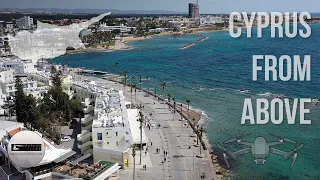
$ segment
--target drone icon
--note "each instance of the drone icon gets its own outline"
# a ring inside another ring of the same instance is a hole
[[[253,159],[254,157],[254,162],[259,165],[264,165],[269,155],[269,153],[275,154],[283,156],[284,160],[287,160],[292,159],[292,161],[290,166],[292,169],[294,165],[297,158],[297,151],[301,149],[305,145],[301,144],[291,151],[287,152],[271,147],[273,146],[281,144],[285,142],[296,144],[296,142],[289,139],[272,134],[268,134],[279,139],[280,140],[276,142],[272,142],[268,143],[264,137],[256,137],[256,138],[253,143],[249,142],[243,142],[241,139],[250,135],[251,135],[251,133],[247,133],[249,134],[242,135],[224,142],[224,144],[235,142],[240,145],[251,146],[244,149],[237,151],[233,152],[229,151],[221,145],[217,144],[218,148],[222,150],[223,152],[223,157],[226,164],[229,169],[230,165],[228,159],[235,160],[236,160],[238,156],[246,154],[251,152]]]

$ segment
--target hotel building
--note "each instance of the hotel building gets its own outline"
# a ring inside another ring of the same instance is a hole
[[[21,29],[30,29],[32,28],[34,24],[33,23],[33,18],[30,18],[30,16],[25,16],[19,19],[16,19],[15,22],[16,22],[16,26]]]
[[[74,82],[75,96],[80,100],[82,100],[82,104],[85,105],[85,117],[81,119],[82,131],[77,137],[79,143],[78,146],[84,156],[93,156],[94,161],[96,162],[101,160],[119,164],[124,169],[129,166],[129,155],[131,144],[140,144],[140,131],[138,119],[138,109],[126,109],[130,106],[130,102],[126,102],[122,92],[113,90],[107,90],[101,87],[98,87],[95,82]],[[142,132],[143,135],[142,140],[145,145],[148,141],[143,129]]]
[[[196,4],[190,3],[189,4],[189,18],[198,19],[200,16],[199,9],[198,0],[197,0]]]

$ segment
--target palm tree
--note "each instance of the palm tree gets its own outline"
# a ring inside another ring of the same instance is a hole
[[[149,79],[148,75],[147,77],[146,75],[146,79],[145,79],[148,86]]]
[[[181,109],[180,113],[181,117],[181,122],[183,119],[183,104],[181,103],[180,105],[181,107],[180,111]]]
[[[161,84],[162,88],[162,92],[163,100],[165,97],[164,96],[165,86],[166,88],[166,83],[164,82]],[[167,103],[164,103],[164,112],[165,110],[165,104]]]
[[[133,75],[130,80],[130,84],[133,84],[135,77]]]
[[[139,112],[139,117],[138,121],[140,122],[140,166],[142,162],[142,131],[144,119],[144,116],[142,112],[140,110]]]
[[[182,112],[183,107],[182,103],[180,104],[181,108],[180,111],[181,109],[180,113],[181,117],[181,125],[182,135],[183,133],[183,110]]]
[[[171,97],[172,97],[170,93],[168,93],[167,97],[168,95],[168,100],[169,104],[168,107],[169,105],[169,109],[170,111],[170,107]]]
[[[116,67],[116,75],[118,72],[118,64],[120,63],[116,62],[114,63]]]
[[[161,84],[162,88],[162,94],[164,97],[165,86],[166,88],[166,83],[164,82]]]
[[[132,107],[132,103],[133,105],[132,98],[133,86],[134,85],[130,84],[130,88],[131,96],[131,109]]]
[[[189,99],[186,99],[186,101],[188,108],[188,119],[190,115],[189,113],[189,109],[191,102]]]
[[[136,102],[136,98],[137,86],[136,84],[133,84],[134,89],[135,93],[135,104]]]
[[[127,71],[124,71],[124,75],[123,73],[124,79],[124,84],[123,82],[124,88],[124,93],[125,91],[125,87],[127,84]]]
[[[199,131],[199,123],[196,127],[195,131],[197,136],[197,144],[196,144],[198,147],[199,143],[199,133],[198,135]],[[195,122],[195,120],[193,117],[193,122]]]
[[[176,104],[175,97],[172,98],[172,99],[174,103],[173,104],[173,120],[174,122],[174,117],[176,110]]]
[[[202,126],[198,131],[198,138],[201,139],[203,135],[203,132],[205,132],[204,128]],[[200,151],[199,156],[202,156],[202,152],[201,149],[202,151],[201,147],[202,148],[200,144]]]
[[[193,123],[194,127],[196,125],[196,121],[195,118],[192,118]],[[197,124],[197,129],[199,125],[200,124]]]
[[[142,90],[142,78],[143,77],[139,76],[139,80],[140,90]]]
[[[135,148],[135,144],[132,145],[132,149],[133,163],[133,180],[135,179],[135,154],[136,156]]]

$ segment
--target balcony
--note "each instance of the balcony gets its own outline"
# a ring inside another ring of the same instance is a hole
[[[91,115],[86,115],[85,118],[81,119],[81,124],[85,125],[85,126],[89,124],[90,123],[92,123],[93,119],[97,118],[96,117]]]
[[[86,150],[87,147],[91,146],[92,148],[92,141],[88,141],[84,143],[80,143],[79,141],[78,146],[78,148],[82,150]]]
[[[92,133],[90,131],[86,131],[82,134],[78,134],[77,136],[77,140],[80,141],[86,142],[84,141],[87,140],[92,137]]]

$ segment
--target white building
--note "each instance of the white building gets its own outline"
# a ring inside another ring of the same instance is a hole
[[[200,26],[212,26],[218,23],[222,23],[223,21],[222,22],[222,17],[214,16],[208,16],[206,17],[201,17],[200,20]]]
[[[33,23],[33,18],[30,18],[30,16],[25,16],[23,17],[15,20],[16,22],[17,27],[21,29],[30,29],[32,28],[34,24]]]
[[[37,71],[34,73],[30,73],[28,74],[28,78],[36,81],[40,84],[41,84],[45,87],[52,86],[52,80],[51,76],[52,76],[50,72],[42,71]],[[64,92],[69,95],[70,99],[73,97],[73,92],[72,87],[71,89],[73,79],[71,75],[62,75],[62,84],[63,92]],[[41,90],[39,91],[40,95],[42,93]]]
[[[97,29],[100,31],[102,31],[111,32],[115,30],[119,30],[122,33],[126,33],[131,32],[131,31],[136,29],[136,27],[129,27],[121,25],[119,26],[108,26],[105,24],[100,24],[99,28]]]
[[[45,153],[43,158],[39,164],[34,167],[28,168],[29,169],[19,167],[12,163],[8,155],[8,145],[10,141],[11,137],[20,132],[25,130],[23,123],[18,123],[10,121],[0,121],[0,165],[0,179],[3,180],[21,179],[28,180],[41,180],[64,179],[75,179],[75,176],[70,171],[66,171],[62,169],[62,167],[76,170],[78,167],[81,171],[85,170],[89,173],[83,175],[88,177],[92,180],[100,180],[104,179],[109,180],[113,173],[117,172],[119,170],[120,166],[116,163],[101,161],[95,163],[90,165],[86,164],[81,166],[86,168],[79,168],[81,159],[82,157],[76,159],[73,156],[77,153],[68,147],[68,149],[59,147],[56,146],[53,141],[46,137],[42,134],[36,131],[35,131],[42,139],[44,143]],[[104,165],[107,163],[109,165]],[[92,170],[93,167],[94,173]]]
[[[4,46],[6,42],[7,44],[9,40],[8,37],[0,37],[0,47]]]
[[[13,82],[14,78],[14,70],[12,69],[6,69],[2,68],[4,69],[0,69],[0,82]]]
[[[170,30],[167,28],[157,28],[155,29],[150,29],[147,31],[152,32],[164,32]]]
[[[7,133],[15,129],[20,128],[24,128],[24,124],[22,123],[15,122],[11,121],[4,121],[0,120],[0,143],[2,142],[2,138],[7,135]]]
[[[131,104],[125,101],[122,91],[107,90],[103,87],[97,86],[95,82],[85,81],[81,82],[74,82],[72,88],[74,91],[76,99],[77,97],[85,107],[85,117],[81,119],[82,131],[77,137],[79,143],[78,146],[83,155],[92,155],[95,162],[102,160],[117,163],[125,169],[129,166],[129,153],[131,145],[134,144],[140,145],[140,124],[137,120],[139,111],[138,109],[127,109],[127,104]],[[147,144],[148,140],[143,129],[142,130],[142,140],[143,144]]]
[[[4,68],[13,69],[16,76],[17,75],[26,75],[32,73],[36,73],[37,71],[36,64],[31,61],[23,60],[22,60],[18,58],[12,57],[14,58],[0,58],[0,68]]]
[[[95,82],[91,81],[73,81],[72,84],[71,90],[72,90],[74,94],[76,99],[78,99],[81,104],[84,108],[83,110],[85,114],[93,113],[94,110],[96,97],[98,97],[101,93],[103,94],[107,93],[107,91],[96,86]]]
[[[178,31],[180,31],[183,24],[181,21],[169,21],[167,24],[168,28],[174,29]]]
[[[102,87],[98,87],[95,82],[84,81],[80,82],[75,82],[72,88],[74,91],[76,99],[77,97],[85,107],[85,118],[81,118],[82,132],[77,137],[79,143],[78,146],[83,155],[90,154],[92,155],[95,162],[102,160],[117,163],[124,168],[129,167],[129,153],[132,142],[132,130],[130,126],[126,104],[124,97],[121,91],[107,90]]]
[[[14,172],[16,178],[20,179],[33,180],[37,180],[52,179],[53,174],[52,169],[56,163],[58,163],[72,156],[76,153],[70,149],[64,149],[56,147],[52,141],[38,132],[39,136],[43,139],[45,148],[45,153],[44,157],[40,163],[36,167],[25,169],[19,167],[12,163],[8,155],[7,149],[10,138],[21,131],[28,130],[23,127],[23,124],[17,123],[13,124],[12,122],[4,121],[3,124],[6,131],[5,135],[1,134],[2,136],[0,142],[0,161],[5,164],[0,167],[1,177],[5,179],[10,179],[10,177]],[[71,176],[67,179],[72,178]]]
[[[121,92],[112,92],[108,94],[97,98],[96,98],[94,111],[94,115],[88,116],[82,121],[83,127],[82,133],[77,137],[79,142],[78,146],[83,154],[92,153],[95,162],[102,160],[117,163],[123,167],[123,168],[127,168],[129,165],[129,154],[132,136],[128,120],[127,112],[125,106],[125,102]]]
[[[31,95],[35,98],[38,99],[42,99],[44,97],[45,93],[47,93],[50,88],[49,86],[40,86],[42,87],[37,87],[25,89],[24,92],[27,95]]]
[[[11,30],[14,29],[14,23],[12,22],[6,22],[6,28],[7,30]]]
[[[0,85],[4,84],[2,83],[8,82],[12,82],[13,80],[14,74],[12,69],[0,69]],[[3,92],[2,87],[1,85],[0,91],[0,113],[1,115],[5,114],[5,110],[1,107],[4,105],[5,105],[5,100],[6,102],[7,98],[8,95]]]
[[[2,91],[2,93],[6,95],[7,97],[7,99],[12,99],[12,98],[17,90],[15,87],[15,84],[14,73],[12,69],[8,69],[10,70],[4,70],[0,72],[1,77],[0,80],[0,84]],[[33,80],[26,78],[21,78],[24,90],[33,89],[33,88],[37,88],[37,82]]]

